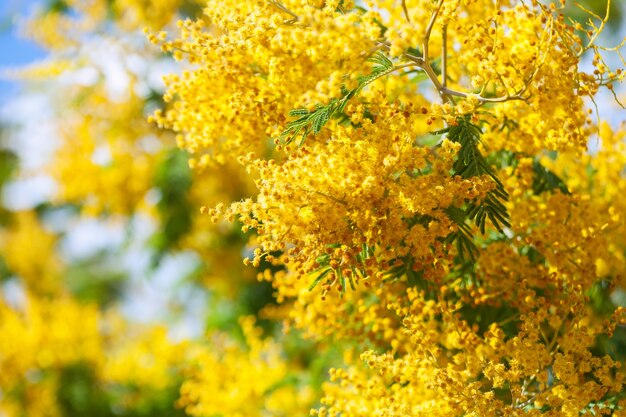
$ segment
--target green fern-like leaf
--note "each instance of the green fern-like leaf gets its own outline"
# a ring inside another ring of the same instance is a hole
[[[478,250],[474,243],[472,234],[470,228],[466,222],[466,213],[461,209],[454,207],[448,207],[445,211],[448,216],[457,226],[457,231],[449,235],[446,240],[447,243],[454,243],[456,244],[458,256],[462,259],[468,259],[473,262],[478,254]]]
[[[532,187],[533,193],[537,195],[546,192],[558,189],[564,194],[570,194],[570,191],[563,180],[551,171],[544,167],[541,163],[534,159],[533,164],[533,174],[534,174]]]
[[[309,291],[311,291],[333,270],[329,267],[324,267],[326,268],[321,268],[321,272],[311,284],[309,287]]]
[[[389,70],[393,68],[393,63],[385,54],[380,51],[378,51],[367,60],[374,64],[372,68],[372,73],[381,73]]]
[[[465,209],[451,207],[445,210],[450,219],[454,221],[459,229],[448,237],[447,243],[456,243],[458,255],[463,259],[474,260],[478,252],[474,243],[472,232],[466,221],[470,220],[474,222],[482,234],[486,234],[486,226],[488,220],[501,234],[506,227],[510,227],[510,218],[504,202],[508,200],[508,194],[495,172],[486,160],[480,151],[482,130],[477,126],[473,124],[466,118],[459,118],[457,125],[440,130],[435,134],[446,134],[448,139],[461,145],[457,158],[453,166],[454,174],[466,178],[487,175],[492,178],[496,185],[495,189],[488,193],[484,198],[468,203]]]
[[[482,200],[469,204],[465,212],[468,219],[473,220],[484,235],[487,219],[498,231],[503,232],[503,227],[510,227],[509,214],[503,202],[508,200],[508,194],[495,172],[487,162],[479,149],[481,142],[481,129],[465,118],[460,118],[457,125],[446,129],[447,138],[462,145],[453,168],[455,174],[465,178],[469,178],[482,175],[489,175],[496,184],[495,189],[487,194]]]
[[[301,146],[310,134],[318,134],[329,120],[333,118],[341,117],[348,102],[364,88],[376,80],[387,75],[395,70],[393,63],[384,53],[378,51],[367,60],[372,64],[370,73],[357,78],[357,87],[353,89],[348,89],[343,85],[341,89],[342,96],[331,100],[327,105],[318,105],[314,110],[310,111],[305,108],[297,108],[290,111],[289,116],[295,118],[288,123],[285,130],[281,136],[287,144],[299,137]]]

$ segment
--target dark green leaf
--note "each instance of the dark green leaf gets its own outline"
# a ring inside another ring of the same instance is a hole
[[[309,291],[312,291],[324,278],[325,277],[333,270],[330,268],[326,268],[328,269],[323,270],[320,274],[309,287]]]

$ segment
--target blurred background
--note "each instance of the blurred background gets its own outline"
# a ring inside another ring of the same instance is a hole
[[[126,47],[147,48],[141,28],[117,36],[98,22],[91,22],[92,27],[79,34],[91,43],[75,48],[68,44],[47,44],[36,26],[48,23],[43,18],[54,14],[55,9],[69,6],[60,1],[30,0],[6,0],[0,6],[0,125],[2,129],[2,200],[4,208],[4,223],[14,213],[34,212],[51,234],[59,236],[59,256],[73,264],[78,263],[84,271],[72,270],[78,274],[104,274],[102,285],[112,291],[127,278],[138,278],[131,285],[136,298],[124,304],[134,319],[163,320],[162,315],[172,309],[163,305],[176,301],[166,299],[177,292],[168,287],[198,267],[197,260],[189,253],[170,255],[160,248],[146,251],[145,244],[151,249],[171,242],[156,243],[155,232],[157,225],[149,215],[132,216],[136,199],[130,198],[125,211],[113,209],[104,200],[115,195],[91,195],[84,189],[67,198],[60,196],[58,169],[51,167],[64,151],[60,148],[70,127],[63,118],[73,112],[73,116],[94,118],[93,111],[77,111],[86,94],[105,94],[102,105],[110,98],[119,106],[128,106],[131,98],[140,98],[150,103],[163,88],[161,77],[173,67],[157,56],[152,63],[147,62],[153,57],[137,55],[129,67],[123,61]],[[158,180],[155,173],[148,181],[167,182],[170,175],[189,176],[182,153],[174,155],[160,167],[164,171]],[[140,109],[122,109],[129,112],[120,116],[120,130],[142,122],[153,108],[149,104]],[[93,144],[89,158],[96,161],[91,168],[105,168],[113,161],[108,146]],[[170,183],[144,191],[154,191],[143,196],[157,205],[165,197],[156,195],[163,190],[158,188],[178,186]],[[131,86],[131,74],[144,79],[143,91],[126,95]],[[185,294],[185,305],[193,306],[194,316],[203,309],[204,300],[193,305],[194,295]],[[111,143],[113,132],[100,131],[102,142]],[[132,190],[120,188],[112,191],[120,193],[119,199],[124,200]],[[59,38],[73,30],[58,23]],[[141,148],[154,147],[148,151],[155,153],[160,144],[155,141]],[[74,68],[61,68],[71,60],[81,61]],[[196,321],[186,331],[199,334]],[[148,142],[152,140],[149,132],[138,132]],[[83,204],[101,207],[84,210]],[[94,7],[95,2],[82,2],[89,7]],[[171,233],[181,235],[183,227]],[[77,19],[82,10],[73,10]],[[66,161],[70,170],[74,161]],[[76,281],[89,278],[76,276]],[[172,181],[187,181],[176,177]],[[89,211],[89,216],[78,215]]]
[[[240,317],[257,316],[261,308],[274,302],[270,284],[256,279],[257,271],[242,265],[242,258],[249,248],[239,225],[226,223],[215,225],[199,212],[201,206],[244,197],[251,186],[233,167],[205,171],[201,179],[189,170],[187,154],[177,149],[175,135],[148,123],[148,116],[163,105],[163,75],[182,71],[180,65],[150,42],[143,29],[152,32],[175,28],[176,20],[197,15],[202,3],[193,0],[125,1],[103,0],[7,0],[0,2],[0,335],[0,416],[93,416],[184,415],[176,404],[184,372],[205,349],[222,356],[230,340],[248,341],[239,324]]]

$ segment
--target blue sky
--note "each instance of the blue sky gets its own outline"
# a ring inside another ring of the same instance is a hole
[[[19,36],[18,29],[16,25],[17,20],[20,15],[24,16],[30,10],[38,4],[42,4],[43,0],[0,0],[0,74],[6,69],[14,68],[37,61],[45,56],[45,51],[29,40]],[[3,103],[19,89],[19,84],[6,79],[0,76],[0,103]]]

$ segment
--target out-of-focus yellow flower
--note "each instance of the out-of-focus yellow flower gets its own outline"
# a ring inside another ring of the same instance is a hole
[[[11,224],[6,231],[0,230],[0,249],[9,270],[18,276],[29,290],[37,294],[50,295],[59,295],[63,287],[62,280],[63,263],[56,252],[57,238],[53,233],[45,229],[37,217],[37,213],[30,211],[15,212]]]
[[[280,416],[305,415],[313,401],[311,389],[301,386],[297,379],[298,369],[291,369],[291,364],[286,361],[280,345],[270,339],[261,339],[261,328],[255,327],[253,318],[248,317],[240,321],[246,343],[243,347],[230,340],[224,335],[215,334],[210,345],[199,351],[187,379],[182,385],[180,403],[191,416],[199,416],[217,414],[234,417],[275,415]]]
[[[103,354],[100,315],[96,306],[80,304],[69,298],[42,299],[34,296],[27,296],[23,310],[9,306],[3,301],[0,305],[0,332],[3,336],[0,340],[0,389],[4,393],[0,403],[0,409],[10,416],[28,415],[39,416],[57,415],[56,393],[59,388],[58,374],[66,367],[82,363],[95,367],[103,362]]]

